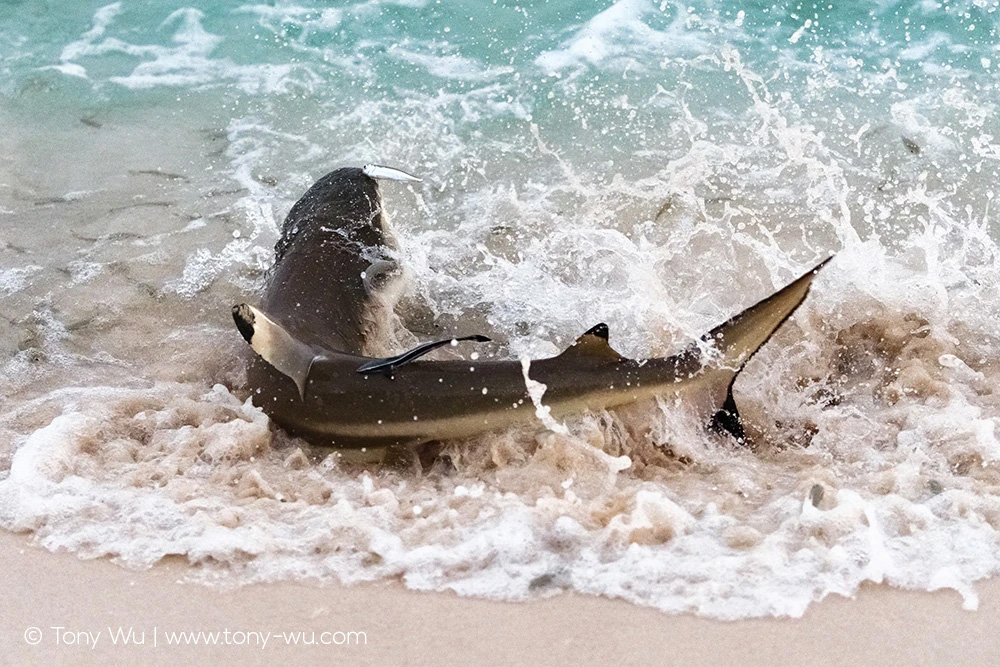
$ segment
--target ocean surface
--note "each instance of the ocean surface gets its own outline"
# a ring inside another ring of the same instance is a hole
[[[0,4],[0,528],[29,534],[42,546],[143,569],[172,554],[190,561],[189,579],[224,586],[260,581],[400,581],[410,588],[518,601],[572,590],[724,619],[802,614],[810,603],[873,581],[910,589],[955,589],[968,609],[976,608],[975,580],[1000,573],[1000,229],[995,199],[1000,182],[1000,5],[996,0],[824,2],[410,0],[320,3],[9,0]],[[706,431],[679,407],[660,402],[570,418],[562,435],[540,424],[445,445],[445,456],[424,471],[350,462],[279,433],[247,399],[243,342],[229,317],[232,303],[256,300],[284,214],[313,181],[339,165],[390,164],[424,177],[423,183],[382,186],[407,272],[388,349],[450,334],[486,333],[502,357],[554,355],[590,326],[605,321],[617,350],[634,357],[669,354],[835,252],[804,305],[747,367],[735,389],[753,444],[744,448]]]

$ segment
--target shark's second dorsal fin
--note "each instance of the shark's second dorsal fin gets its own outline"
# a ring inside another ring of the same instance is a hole
[[[446,345],[454,344],[460,341],[489,342],[489,338],[482,335],[473,335],[464,337],[450,338],[421,344],[399,355],[393,357],[372,359],[356,369],[358,373],[367,373],[378,371],[389,373],[406,364],[428,353],[433,350]]]
[[[609,329],[607,324],[599,323],[584,333],[564,351],[558,357],[568,359],[570,358],[589,359],[604,361],[619,361],[624,358],[609,345]]]
[[[293,336],[283,327],[257,308],[246,304],[240,304],[233,307],[233,318],[241,334],[259,356],[280,372],[292,379],[299,391],[300,398],[304,400],[308,375],[317,356],[316,350]]]

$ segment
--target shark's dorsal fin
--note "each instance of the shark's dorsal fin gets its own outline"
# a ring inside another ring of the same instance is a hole
[[[599,323],[584,333],[564,351],[558,357],[568,359],[576,358],[606,361],[619,361],[624,358],[609,345],[609,329],[607,324]]]
[[[268,316],[263,311],[244,303],[233,307],[233,318],[241,334],[259,356],[280,372],[292,379],[299,391],[300,398],[304,400],[308,376],[314,362],[319,356],[314,348],[292,336],[287,330]]]
[[[489,342],[489,338],[482,335],[473,335],[462,337],[450,338],[421,344],[397,356],[386,358],[372,359],[356,369],[358,373],[368,373],[376,371],[382,371],[389,373],[410,362],[442,346],[454,344],[460,341]]]

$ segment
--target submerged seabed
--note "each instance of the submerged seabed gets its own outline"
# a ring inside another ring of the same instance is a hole
[[[0,465],[0,524],[46,546],[144,568],[173,553],[191,561],[191,578],[228,584],[289,579],[352,582],[396,578],[412,588],[518,600],[570,589],[721,618],[801,614],[810,602],[872,581],[916,589],[954,588],[975,608],[974,580],[1000,572],[1000,393],[1000,276],[993,200],[999,178],[997,2],[908,2],[858,10],[863,3],[801,3],[789,11],[754,2],[569,2],[528,5],[373,0],[337,8],[228,2],[179,9],[157,2],[49,4],[30,0],[0,6]],[[389,351],[440,334],[486,333],[499,343],[484,355],[551,355],[597,321],[609,322],[614,347],[632,356],[667,354],[836,251],[804,307],[748,366],[736,390],[756,444],[748,450],[706,433],[675,405],[657,404],[577,417],[562,436],[537,425],[446,446],[447,457],[424,472],[349,465],[272,430],[243,389],[242,342],[228,317],[231,303],[255,298],[283,214],[313,180],[335,166],[374,161],[424,175],[422,185],[384,187],[408,274]]]

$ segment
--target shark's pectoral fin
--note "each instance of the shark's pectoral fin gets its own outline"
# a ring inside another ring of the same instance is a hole
[[[727,373],[720,376],[727,385],[721,404],[710,420],[709,427],[718,432],[727,431],[742,444],[746,442],[745,433],[733,395],[733,386],[738,375],[752,356],[767,342],[774,333],[794,312],[807,296],[815,276],[832,257],[821,263],[790,284],[758,303],[745,310],[703,336],[701,341],[712,343],[721,356],[718,363]],[[718,393],[722,395],[721,386],[716,385]]]
[[[564,359],[587,359],[605,361],[619,361],[624,358],[609,345],[609,329],[606,323],[599,323],[587,331],[558,356]]]
[[[246,304],[240,304],[233,307],[233,318],[241,334],[259,356],[276,369],[293,380],[299,391],[300,397],[304,400],[309,373],[315,360],[319,358],[315,349],[292,336],[288,331],[257,308]]]
[[[490,342],[490,338],[480,335],[472,335],[470,336],[444,339],[419,345],[406,352],[396,356],[387,358],[373,359],[365,363],[357,369],[357,373],[368,373],[376,371],[382,371],[389,373],[437,348],[463,341]]]

